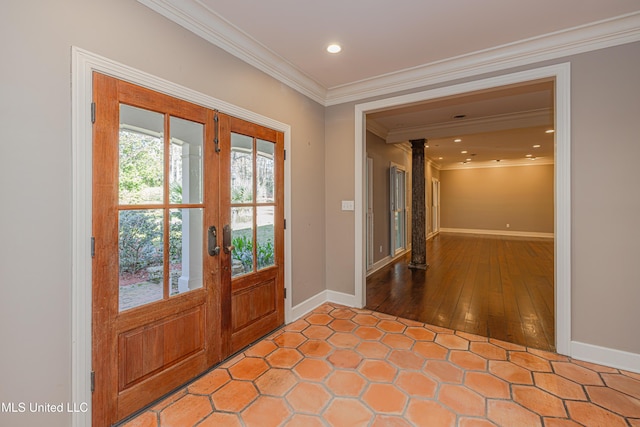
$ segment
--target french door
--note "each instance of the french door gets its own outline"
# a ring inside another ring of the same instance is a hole
[[[93,426],[110,425],[138,410],[218,363],[232,353],[279,326],[284,321],[283,262],[283,141],[281,133],[242,121],[203,107],[100,74],[95,73],[93,83],[95,110],[93,161],[92,369],[95,373],[92,412]]]

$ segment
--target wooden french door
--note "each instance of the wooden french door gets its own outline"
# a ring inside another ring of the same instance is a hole
[[[93,160],[92,368],[94,372],[92,415],[94,426],[112,425],[210,368],[234,352],[283,323],[283,265],[282,134],[246,122],[241,144],[231,132],[241,121],[200,106],[97,73],[93,81],[95,110]],[[240,202],[232,204],[240,186],[244,192]],[[246,138],[253,140],[249,148]]]
[[[221,140],[221,169],[226,176],[222,179],[226,183],[221,190],[222,204],[229,207],[221,210],[221,222],[228,225],[222,230],[226,241],[231,241],[231,248],[225,244],[224,251],[229,258],[223,269],[229,268],[223,275],[223,289],[228,289],[230,302],[226,307],[232,312],[223,318],[230,319],[229,330],[229,352],[234,353],[284,323],[284,205],[283,194],[284,172],[284,138],[283,133],[222,114],[220,118]]]

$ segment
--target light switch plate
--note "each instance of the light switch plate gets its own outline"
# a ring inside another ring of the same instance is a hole
[[[353,200],[343,200],[342,203],[342,210],[345,211],[354,211],[355,207],[354,202]]]

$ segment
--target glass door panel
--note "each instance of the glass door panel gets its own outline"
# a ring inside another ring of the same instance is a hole
[[[120,204],[158,204],[163,202],[164,150],[164,118],[162,114],[127,105],[120,104],[119,150],[119,198]]]
[[[202,259],[203,255],[203,209],[170,209],[169,242],[169,260],[170,282],[169,294],[172,296],[203,287]]]
[[[274,243],[275,239],[274,220],[274,206],[262,206],[257,208],[257,266],[258,270],[272,266],[275,264],[274,255]]]

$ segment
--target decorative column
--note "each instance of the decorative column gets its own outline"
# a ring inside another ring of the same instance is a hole
[[[428,266],[426,260],[426,208],[425,185],[425,165],[424,154],[426,139],[419,139],[415,140],[410,140],[412,147],[412,238],[411,261],[408,268],[426,270]]]

